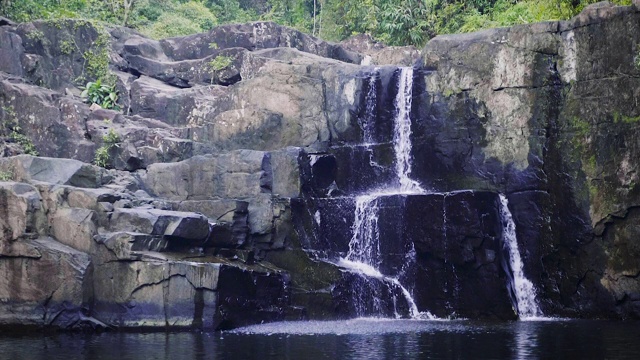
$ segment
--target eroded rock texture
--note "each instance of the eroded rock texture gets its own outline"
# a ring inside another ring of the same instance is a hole
[[[413,295],[418,309],[440,316],[514,319],[507,283],[510,271],[505,258],[498,192],[507,194],[527,275],[538,289],[538,299],[546,315],[633,318],[640,317],[640,247],[638,240],[638,126],[640,13],[636,7],[603,6],[589,8],[571,21],[545,23],[433,38],[422,51],[411,48],[389,48],[361,36],[335,45],[268,22],[219,26],[207,33],[155,41],[123,28],[103,28],[84,21],[43,21],[0,25],[0,118],[3,123],[0,196],[0,324],[72,328],[126,328],[163,327],[225,329],[263,321],[342,318],[359,314],[352,297],[384,294],[382,314],[407,316],[409,309],[397,289],[379,283],[362,285],[362,277],[335,264],[349,251],[356,195],[396,184],[393,125],[400,66],[414,66],[412,119],[413,177],[430,193],[380,198],[381,273],[398,276]],[[121,110],[92,109],[80,99],[80,86],[108,72],[115,76]],[[90,165],[107,135],[117,135],[117,146],[110,146],[108,169]],[[22,155],[35,149],[41,156]]]

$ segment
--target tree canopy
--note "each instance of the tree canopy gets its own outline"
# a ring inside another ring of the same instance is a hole
[[[65,18],[85,18],[132,27],[153,38],[162,38],[203,32],[218,24],[252,21],[273,21],[328,40],[339,41],[356,34],[367,33],[379,40],[390,45],[409,45],[422,46],[435,35],[449,33],[470,32],[488,28],[550,20],[567,19],[577,14],[586,6],[599,0],[364,0],[0,0],[0,14],[18,22],[40,19]],[[613,0],[618,5],[630,5],[632,0]]]

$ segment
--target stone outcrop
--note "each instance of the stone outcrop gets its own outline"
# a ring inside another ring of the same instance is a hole
[[[145,182],[129,173],[107,170],[75,160],[20,155],[0,161],[3,172],[8,172],[20,182],[0,182],[2,240],[0,258],[3,275],[0,281],[2,324],[18,324],[28,326],[54,326],[63,328],[160,327],[223,329],[252,323],[256,321],[284,319],[289,309],[287,286],[289,280],[284,271],[264,264],[254,264],[253,256],[240,258],[235,250],[258,237],[265,248],[270,248],[274,242],[260,231],[272,231],[259,222],[263,212],[272,210],[271,200],[256,205],[256,210],[248,208],[248,203],[234,200],[226,212],[211,218],[199,213],[171,210],[179,205],[168,196],[163,201],[142,191]],[[214,170],[224,174],[236,165],[230,158],[220,159]],[[93,183],[86,180],[85,174],[92,174]],[[257,219],[247,220],[255,211]],[[260,190],[259,175],[254,180]],[[146,189],[161,192],[152,186]],[[257,225],[258,231],[251,231]]]
[[[492,30],[466,35],[436,37],[424,49],[424,86],[427,91],[417,112],[416,137],[420,137],[414,156],[428,165],[413,174],[439,189],[451,190],[472,187],[508,192],[514,211],[521,247],[525,248],[526,270],[540,289],[547,312],[569,316],[638,316],[638,261],[637,242],[632,233],[618,230],[633,224],[633,210],[639,199],[634,187],[637,166],[638,95],[638,8],[618,7],[604,3],[590,7],[569,22],[552,22]]]
[[[362,35],[336,45],[269,22],[219,26],[204,34],[154,41],[126,28],[107,28],[80,20],[45,21],[17,24],[0,19],[0,108],[2,157],[0,163],[0,325],[51,326],[63,328],[153,328],[224,329],[266,321],[345,318],[374,310],[355,308],[352,297],[380,297],[381,314],[408,316],[409,306],[399,289],[382,280],[369,281],[337,263],[349,251],[356,196],[397,182],[392,131],[400,66],[414,66],[411,118],[413,167],[410,175],[430,193],[381,197],[378,218],[382,250],[381,274],[398,276],[413,295],[418,309],[443,317],[515,319],[507,284],[511,270],[506,260],[498,194],[507,195],[527,275],[538,289],[538,299],[545,314],[574,317],[639,318],[640,312],[638,220],[638,156],[640,8],[598,5],[570,20],[435,37],[423,49],[386,47]],[[80,98],[81,85],[107,75],[119,91],[118,111],[91,107]],[[100,147],[108,152],[107,168],[90,165]]]

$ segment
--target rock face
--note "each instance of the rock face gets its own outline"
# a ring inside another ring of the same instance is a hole
[[[507,192],[514,211],[519,241],[524,249],[525,269],[539,288],[545,312],[570,316],[603,316],[638,317],[638,261],[636,239],[623,229],[634,223],[632,211],[639,198],[634,190],[634,176],[638,163],[636,159],[637,99],[637,28],[640,15],[635,7],[605,6],[587,9],[571,21],[543,23],[458,36],[443,36],[432,40],[424,51],[424,95],[415,108],[416,125],[415,156],[423,166],[417,166],[414,175],[439,190],[451,190],[474,187]]]
[[[537,288],[537,300],[545,314],[574,317],[640,318],[638,175],[639,77],[640,9],[600,4],[565,22],[551,22],[433,38],[423,50],[387,47],[360,36],[335,45],[269,22],[219,26],[206,33],[155,41],[123,28],[106,28],[84,21],[0,22],[0,118],[2,122],[0,170],[0,324],[70,328],[159,328],[226,329],[265,321],[344,318],[360,315],[409,316],[412,305],[392,278],[404,286],[418,309],[442,317],[514,319],[509,283],[512,272],[505,249],[499,194],[507,195],[526,275]],[[397,66],[413,66],[411,121],[411,177],[429,191],[425,193],[382,196],[377,199],[380,276],[369,279],[339,263],[348,254],[353,236],[357,196],[397,185],[394,121],[401,71]],[[117,86],[120,110],[92,108],[80,98],[80,86],[106,75]],[[100,147],[108,153],[107,169],[90,165]],[[354,298],[380,299],[376,306],[358,304]]]

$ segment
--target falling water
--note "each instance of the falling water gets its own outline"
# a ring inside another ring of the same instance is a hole
[[[501,215],[504,227],[503,234],[504,245],[509,250],[510,263],[513,274],[513,284],[516,300],[517,312],[520,319],[535,318],[542,315],[540,310],[536,301],[536,291],[533,284],[525,277],[523,269],[523,263],[519,252],[515,229],[515,225],[511,213],[508,208],[508,199],[502,194],[500,194],[501,208]]]
[[[373,131],[372,127],[375,122],[377,102],[377,88],[376,83],[379,75],[376,68],[370,76],[369,81],[369,87],[366,98],[365,111],[365,115],[364,120],[361,125],[363,132],[363,140],[365,144],[371,144],[374,140],[373,135]]]
[[[413,74],[413,69],[409,67],[402,67],[400,71],[399,87],[397,96],[395,102],[397,113],[394,126],[394,146],[396,171],[400,184],[400,193],[425,193],[419,183],[409,178],[411,171],[411,154],[412,146],[410,137],[411,135],[411,122],[410,117],[412,102]]]
[[[345,258],[339,260],[339,265],[356,271],[370,278],[380,279],[400,289],[409,306],[411,318],[419,318],[434,319],[435,317],[429,312],[420,313],[411,294],[400,282],[397,277],[383,275],[379,269],[382,259],[380,252],[380,243],[378,223],[379,213],[379,199],[383,196],[417,193],[424,193],[418,182],[410,179],[411,163],[410,120],[413,72],[413,68],[401,68],[398,93],[395,102],[397,112],[394,122],[394,147],[396,162],[396,172],[401,188],[388,189],[382,192],[374,193],[358,196],[356,200],[355,219],[352,227],[353,235],[349,244],[349,250]],[[375,108],[370,104],[375,104],[375,79],[372,75],[367,100],[367,120],[372,121]],[[365,142],[371,141],[371,134],[366,125],[363,127],[365,134],[364,138]],[[409,253],[412,257],[408,262],[415,262],[415,249],[410,249]]]
[[[347,256],[339,261],[338,265],[358,272],[369,278],[379,279],[391,284],[399,289],[402,293],[409,307],[411,318],[436,319],[430,312],[419,312],[414,300],[410,293],[400,282],[396,277],[386,276],[381,273],[378,269],[381,262],[378,221],[379,207],[378,201],[382,196],[394,194],[383,193],[385,194],[369,194],[360,196],[356,198],[356,206],[354,223],[352,227],[353,235],[350,241]]]
[[[349,251],[346,257],[348,260],[361,263],[378,269],[380,263],[380,250],[378,220],[378,197],[374,194],[370,194],[356,197],[356,202],[355,219],[352,227],[353,235],[349,245]]]

